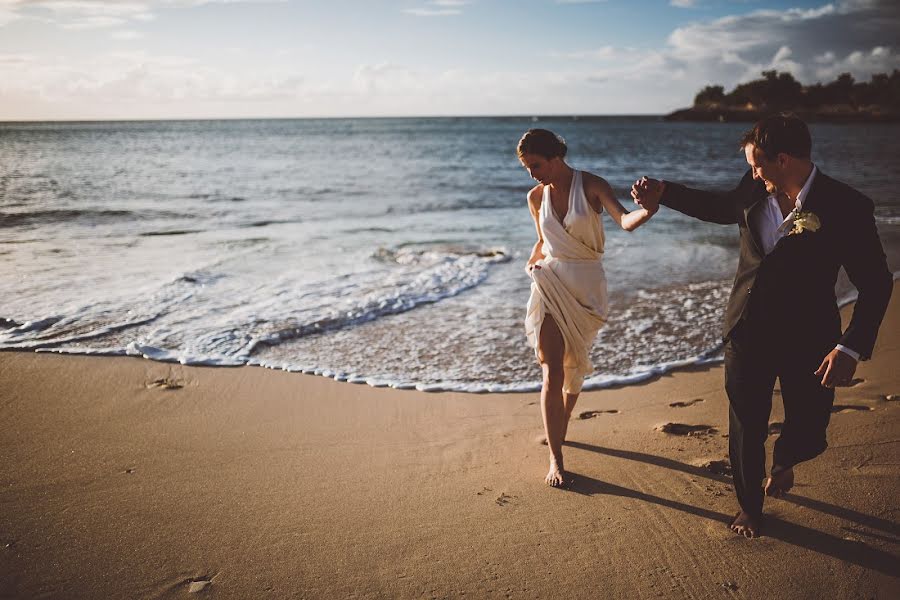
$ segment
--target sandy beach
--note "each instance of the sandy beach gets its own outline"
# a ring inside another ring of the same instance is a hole
[[[856,385],[838,391],[826,454],[797,468],[797,486],[785,500],[768,500],[763,538],[746,541],[725,526],[737,507],[723,463],[727,456],[727,409],[721,366],[676,372],[642,385],[585,393],[576,410],[564,456],[575,482],[566,490],[549,489],[543,482],[547,464],[537,394],[438,394],[380,389],[254,367],[218,368],[187,367],[139,359],[0,352],[0,597],[7,598],[461,598],[897,598],[900,593],[900,401],[900,295],[896,290],[872,360],[859,365]],[[782,415],[777,395],[771,420],[775,432]]]

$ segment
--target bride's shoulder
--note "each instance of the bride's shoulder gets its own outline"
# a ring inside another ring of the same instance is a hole
[[[603,178],[595,174],[586,171],[582,171],[583,185],[589,185],[593,186],[597,185],[602,186],[607,186],[608,182]]]
[[[595,196],[602,196],[610,194],[612,189],[609,183],[603,178],[597,175],[585,171],[583,174],[583,181],[582,185],[588,198],[591,198]]]
[[[544,185],[539,183],[528,192],[527,197],[529,202],[532,203],[536,202],[539,204],[542,198]]]

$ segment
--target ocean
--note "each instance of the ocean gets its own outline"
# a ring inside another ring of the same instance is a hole
[[[606,178],[629,210],[631,182],[644,174],[709,189],[733,188],[747,169],[738,141],[747,124],[667,123],[656,117],[497,118],[330,119],[44,123],[0,123],[0,349],[67,353],[141,356],[153,360],[219,366],[258,365],[378,386],[476,392],[539,390],[540,370],[524,336],[523,322],[530,281],[523,267],[537,236],[524,198],[533,183],[514,155],[517,140],[528,127],[549,127],[569,142],[568,163]],[[738,255],[737,227],[702,223],[665,208],[633,234],[622,231],[606,216],[607,247],[604,256],[612,311],[591,352],[595,370],[585,389],[633,383],[675,367],[717,361],[720,355],[720,325]],[[822,171],[849,183],[875,200],[878,226],[893,271],[900,269],[900,124],[812,125],[814,160]],[[853,288],[842,278],[837,289],[841,299],[852,298]]]

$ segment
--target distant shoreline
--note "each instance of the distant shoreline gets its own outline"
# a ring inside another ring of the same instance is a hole
[[[756,122],[773,111],[768,111],[721,106],[695,106],[695,107],[677,110],[662,117],[666,121],[705,122]],[[900,122],[900,113],[885,113],[855,110],[839,106],[828,106],[816,110],[804,109],[797,109],[790,111],[808,122],[841,123],[885,123]]]
[[[843,123],[883,123],[900,121],[900,70],[895,69],[891,74],[883,73],[873,74],[870,82],[856,82],[850,73],[843,73],[832,82],[803,85],[791,73],[774,70],[761,71],[762,78],[738,84],[733,90],[726,93],[723,85],[708,85],[694,97],[693,107],[674,111],[665,116],[665,121],[754,122],[774,113],[791,112],[810,122]]]

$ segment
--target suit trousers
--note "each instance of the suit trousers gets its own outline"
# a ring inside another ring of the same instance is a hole
[[[835,340],[811,340],[796,337],[796,330],[786,326],[776,327],[771,323],[743,320],[731,332],[725,348],[725,386],[729,401],[729,452],[737,497],[742,510],[754,517],[761,515],[764,497],[762,483],[766,470],[765,444],[767,439],[775,380],[780,381],[785,417],[781,433],[774,445],[773,468],[787,468],[820,455],[827,447],[826,432],[834,399],[834,390],[821,386],[821,377],[814,374],[825,355],[833,349]]]

